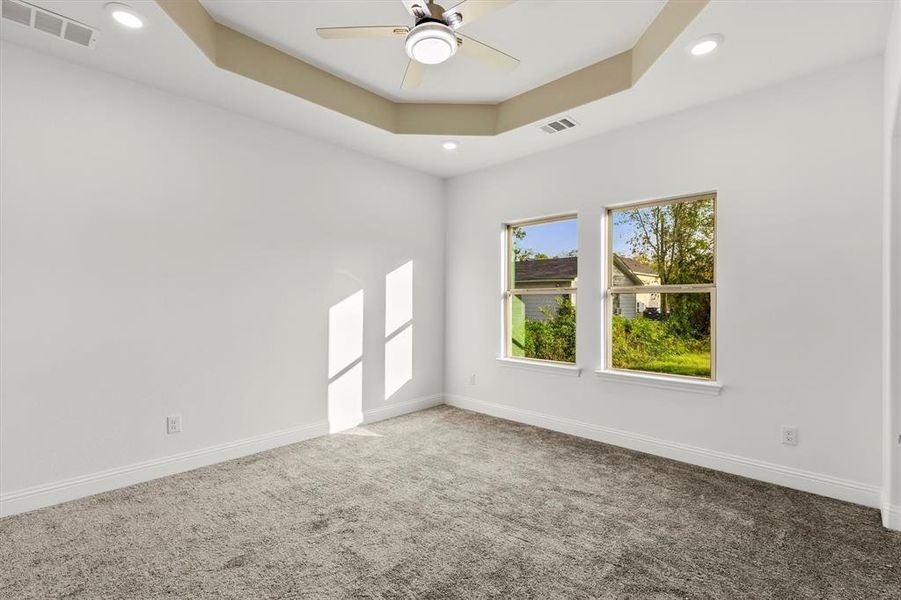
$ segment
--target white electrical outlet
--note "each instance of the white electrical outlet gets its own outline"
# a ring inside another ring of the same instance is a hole
[[[476,383],[476,376],[475,374],[471,374],[469,378],[469,385],[475,385]]]
[[[178,433],[182,431],[182,424],[181,415],[171,415],[166,418],[167,434],[173,434]]]
[[[782,426],[781,432],[782,434],[781,436],[782,444],[787,445],[791,445],[793,446],[798,445],[798,428],[793,426]]]

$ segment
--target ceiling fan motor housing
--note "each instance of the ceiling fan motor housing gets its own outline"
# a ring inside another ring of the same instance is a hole
[[[440,22],[445,11],[443,7],[437,4],[432,0],[428,0],[424,3],[414,3],[410,9],[416,18],[417,20],[417,25],[423,19],[431,18]]]

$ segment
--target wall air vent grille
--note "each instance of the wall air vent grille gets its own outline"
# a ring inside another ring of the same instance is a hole
[[[43,9],[20,0],[2,0],[2,18],[37,30],[57,38],[66,40],[85,47],[93,47],[96,40],[96,31],[85,25],[63,16]]]
[[[539,128],[543,131],[550,134],[555,133],[576,127],[577,123],[570,117],[564,117],[540,126]]]
[[[62,33],[64,23],[63,19],[51,14],[40,11],[35,11],[34,20],[34,27],[39,30],[57,37],[60,37]]]
[[[32,10],[30,6],[9,0],[2,0],[2,17],[4,18],[24,25],[31,26],[32,20]]]
[[[63,37],[68,40],[86,47],[91,47],[94,39],[95,33],[93,30],[74,22],[69,22],[67,26]]]

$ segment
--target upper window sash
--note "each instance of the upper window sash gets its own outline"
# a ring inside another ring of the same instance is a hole
[[[519,228],[578,219],[577,212],[538,218],[507,222],[505,226],[505,250],[506,256],[505,263],[504,286],[507,293],[532,293],[540,288],[525,288],[525,292],[523,288],[514,287],[513,279],[515,274],[515,260],[513,230]],[[574,292],[578,286],[576,277],[572,286],[565,288],[554,288],[548,287],[542,289],[549,290],[560,290],[563,294],[565,289]]]
[[[639,288],[644,292],[682,292],[686,293],[708,291],[716,286],[717,264],[716,240],[717,196],[716,192],[705,192],[705,193],[682,196],[672,198],[612,206],[608,206],[606,213],[607,255],[606,259],[607,289],[619,292],[634,291]],[[700,281],[689,283],[661,285],[661,284],[631,282],[627,284],[617,283],[614,274],[618,257],[613,250],[615,219],[616,214],[634,211],[701,202],[710,201],[710,213],[712,236],[710,244],[713,267],[710,281]]]

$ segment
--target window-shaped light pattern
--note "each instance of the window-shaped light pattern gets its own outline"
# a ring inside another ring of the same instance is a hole
[[[328,357],[328,418],[330,431],[335,432],[354,427],[362,422],[363,370],[363,329],[364,291],[360,290],[329,308]]]
[[[413,329],[413,261],[408,261],[387,274],[385,278],[386,291],[385,296],[386,303],[385,310],[385,399],[390,398],[408,382],[413,379],[413,346],[414,342]]]

